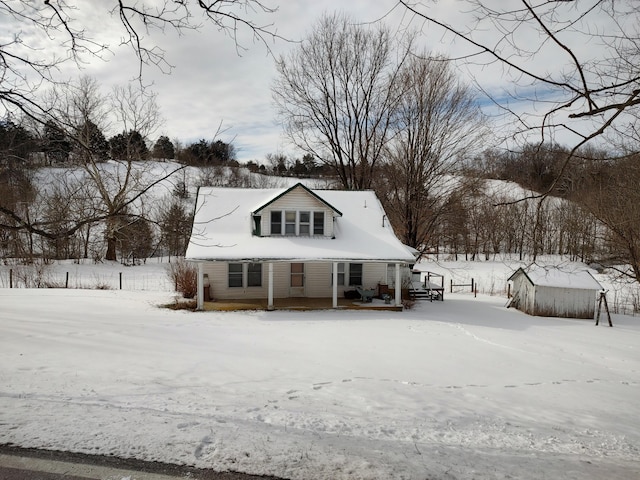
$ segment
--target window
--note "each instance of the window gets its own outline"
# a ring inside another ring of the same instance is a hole
[[[338,277],[337,285],[341,286],[345,284],[345,264],[343,263],[338,263],[338,269],[337,267],[338,273],[337,275]],[[333,285],[333,265],[332,263],[331,280],[331,285]]]
[[[313,234],[316,235],[324,235],[324,212],[314,212],[313,215]]]
[[[261,216],[259,215],[254,215],[253,218],[254,224],[254,228],[253,235],[260,236],[261,234]]]
[[[278,211],[272,211],[271,214],[271,234],[274,235],[278,235],[282,234],[282,212]]]
[[[359,263],[351,263],[349,267],[349,285],[362,285],[362,278],[363,264]]]
[[[285,235],[296,235],[296,211],[285,211]]]
[[[271,235],[304,236],[316,235],[321,236],[325,234],[325,212],[318,211],[275,210],[270,212]],[[254,221],[254,231],[260,231],[258,225]]]
[[[247,269],[247,287],[257,287],[262,286],[262,264],[256,263],[249,263]]]
[[[306,236],[310,235],[310,230],[311,212],[307,211],[301,211],[299,214],[299,236]]]
[[[262,264],[256,263],[243,264],[239,263],[229,263],[228,282],[229,288],[241,288],[245,286],[250,287],[258,287],[262,286]]]
[[[236,287],[243,287],[243,265],[238,263],[230,263],[229,265],[228,278],[228,282],[229,288]]]

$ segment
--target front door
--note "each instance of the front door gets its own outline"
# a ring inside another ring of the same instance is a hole
[[[290,263],[290,297],[304,297],[305,295],[304,263]]]

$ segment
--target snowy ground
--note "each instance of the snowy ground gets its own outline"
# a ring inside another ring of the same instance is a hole
[[[640,477],[640,318],[614,315],[614,328],[594,326],[592,321],[531,317],[504,307],[505,297],[446,293],[444,302],[423,303],[406,312],[321,311],[315,312],[176,312],[156,307],[173,299],[170,292],[58,289],[0,289],[0,443],[156,460],[302,479],[631,479]]]

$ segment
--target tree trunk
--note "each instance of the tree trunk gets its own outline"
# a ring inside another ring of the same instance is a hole
[[[106,260],[111,261],[115,261],[117,260],[116,249],[116,240],[115,236],[108,236],[106,240],[107,240],[107,249],[105,257]]]

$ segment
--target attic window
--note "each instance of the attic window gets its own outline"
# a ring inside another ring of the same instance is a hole
[[[285,235],[296,235],[296,211],[285,211]]]
[[[306,236],[310,235],[310,228],[311,212],[307,211],[302,211],[298,214],[300,215],[299,222],[299,236]]]
[[[318,211],[314,212],[313,213],[313,234],[316,235],[324,235],[324,212]]]
[[[271,235],[282,235],[282,211],[271,211]]]
[[[321,211],[301,210],[302,211],[292,210],[274,210],[270,212],[270,235],[303,236],[309,236],[314,235],[321,236],[325,234],[325,212]]]
[[[261,236],[261,216],[259,215],[253,215],[253,220],[254,224],[253,235],[257,236]]]

